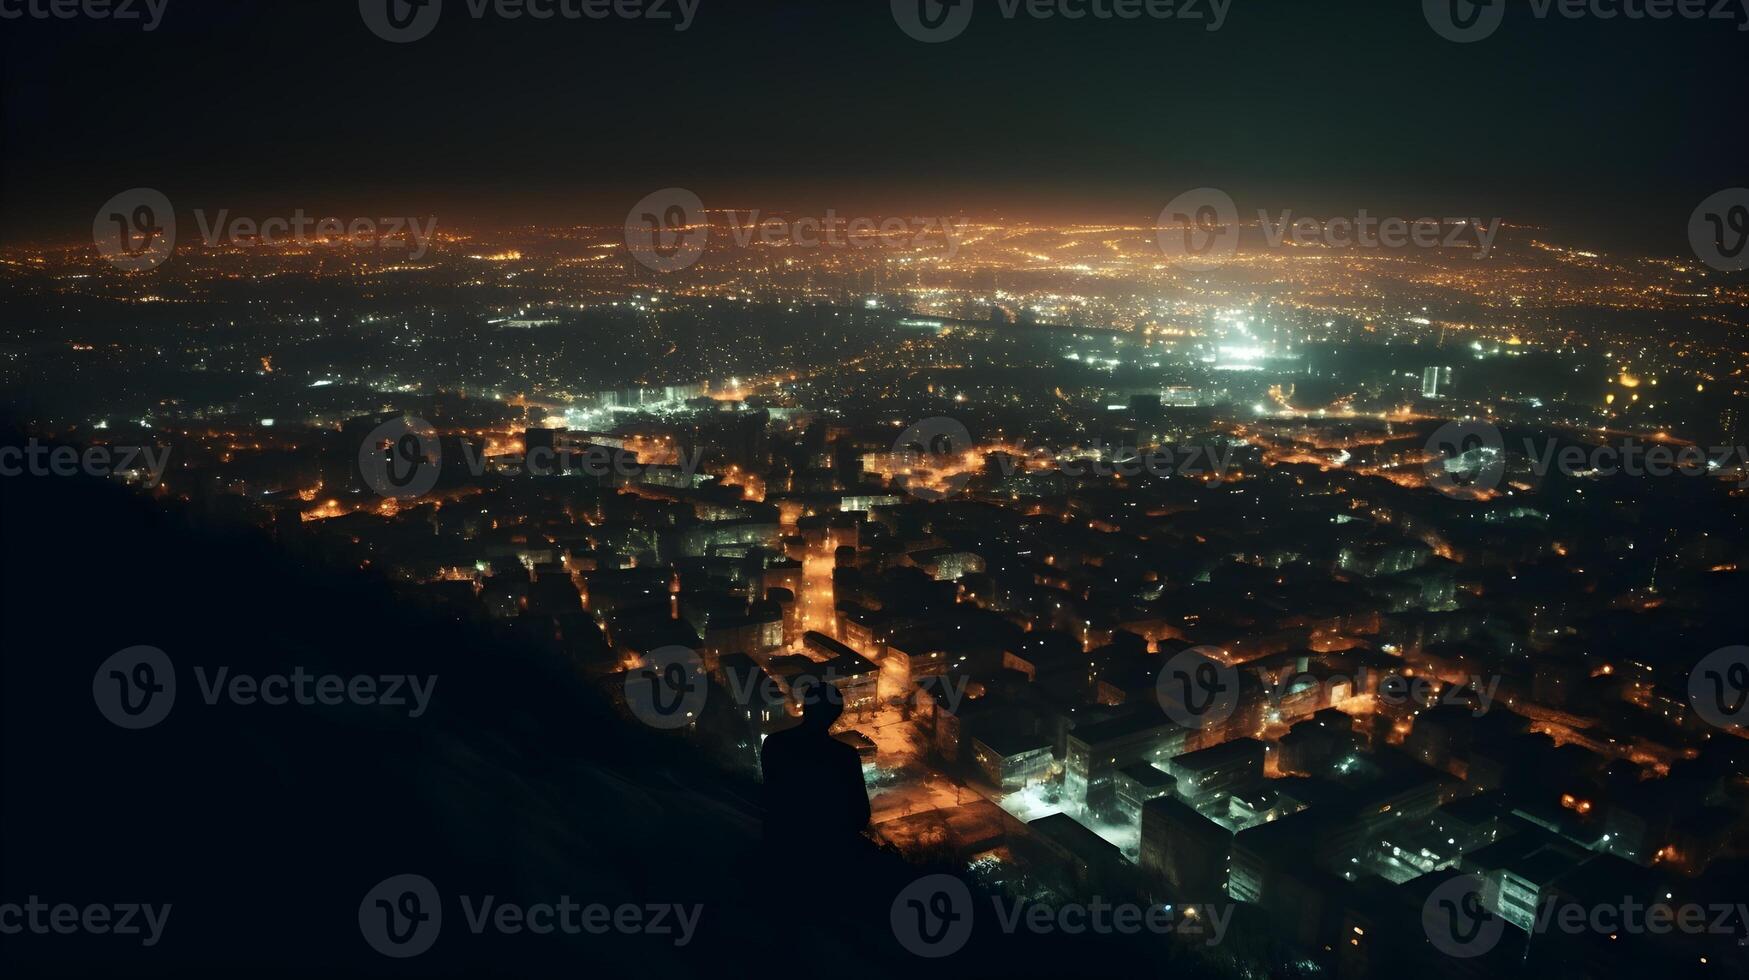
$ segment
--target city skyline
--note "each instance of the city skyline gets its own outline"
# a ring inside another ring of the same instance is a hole
[[[1401,0],[1313,5],[1272,0],[772,0],[357,0],[277,5],[145,0],[0,0],[0,839],[0,961],[6,976],[613,976],[1379,978],[1749,976],[1749,196],[1734,135],[1749,0]]]

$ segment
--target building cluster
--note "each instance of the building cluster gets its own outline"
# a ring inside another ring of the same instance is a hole
[[[838,732],[865,759],[876,836],[910,853],[961,860],[1028,898],[1236,904],[1241,914],[1213,965],[1261,976],[1293,963],[1356,978],[1413,968],[1463,976],[1563,962],[1605,976],[1668,961],[1744,973],[1749,923],[1710,932],[1548,933],[1536,916],[1549,902],[1735,903],[1749,843],[1743,733],[1696,709],[1690,672],[1710,652],[1743,643],[1743,462],[1671,476],[1550,469],[1540,453],[1633,433],[1733,446],[1742,439],[1742,343],[1707,320],[1744,297],[1694,285],[1698,270],[1603,260],[1522,241],[1505,270],[1439,259],[1242,253],[1221,275],[1188,278],[1158,259],[1148,229],[973,225],[954,250],[803,251],[717,243],[685,274],[664,279],[638,266],[602,228],[541,233],[540,241],[448,240],[422,263],[371,254],[341,269],[306,256],[192,253],[147,282],[40,256],[9,267],[55,328],[11,327],[0,338],[0,374],[26,417],[69,439],[167,446],[171,466],[151,492],[185,501],[212,520],[259,525],[296,555],[380,576],[413,603],[560,659],[644,723],[653,718],[636,700],[667,684],[681,738],[756,777],[762,738],[796,721],[811,696],[843,700]],[[1510,932],[1485,958],[1458,961],[1431,946],[1421,912],[1454,877],[1474,875]],[[1458,417],[1499,426],[1499,480],[1456,493],[1431,478],[1430,435]],[[1215,679],[1219,709],[1186,723],[1178,686]],[[76,316],[84,303],[127,304],[128,330]],[[306,288],[324,274],[360,285],[359,299]],[[1615,313],[1672,310],[1653,332]]]
[[[1749,789],[1742,731],[1710,724],[1689,701],[1689,670],[1700,656],[1734,641],[1744,529],[1714,523],[1742,502],[1725,480],[1542,477],[1495,496],[1453,496],[1379,472],[1413,464],[1431,423],[1301,419],[1250,442],[1200,409],[1174,409],[1147,397],[1109,414],[1108,462],[1142,446],[1233,448],[1219,474],[1044,470],[978,448],[945,489],[895,442],[888,419],[693,397],[683,409],[594,432],[527,424],[512,444],[490,444],[432,407],[437,477],[420,497],[382,497],[369,483],[370,435],[400,415],[373,415],[287,443],[272,457],[291,473],[318,474],[319,492],[257,491],[275,481],[207,451],[169,477],[212,513],[268,526],[291,551],[380,573],[412,601],[560,657],[639,718],[637,678],[679,649],[697,664],[682,734],[726,764],[756,775],[762,738],[797,720],[809,696],[842,699],[838,734],[864,756],[879,836],[902,848],[967,861],[1029,897],[1124,896],[1168,904],[1238,902],[1234,957],[1297,956],[1342,976],[1370,976],[1414,962],[1460,975],[1468,966],[1431,948],[1419,919],[1430,892],[1455,875],[1480,875],[1489,907],[1514,927],[1488,963],[1580,958],[1603,974],[1662,959],[1743,967],[1746,932],[1545,936],[1534,918],[1546,901],[1723,902],[1749,854]],[[1171,708],[1172,665],[1188,654],[1210,658],[1231,690],[1221,709],[1191,725]],[[1347,467],[1279,452],[1290,437],[1306,448],[1345,446],[1365,459]]]

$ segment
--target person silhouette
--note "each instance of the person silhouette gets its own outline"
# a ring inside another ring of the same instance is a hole
[[[870,807],[859,754],[855,748],[833,737],[829,728],[843,714],[842,694],[830,683],[814,681],[802,692],[803,716],[801,724],[769,735],[761,750],[764,791],[765,836],[768,843],[789,848],[806,848],[813,851],[843,851],[852,847],[870,819]]]

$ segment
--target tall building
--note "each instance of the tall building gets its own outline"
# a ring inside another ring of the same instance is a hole
[[[1165,882],[1162,892],[1199,900],[1218,898],[1225,890],[1233,835],[1180,800],[1168,795],[1146,800],[1141,809],[1141,835],[1139,863],[1151,883]]]
[[[1442,386],[1449,387],[1451,383],[1451,367],[1429,366],[1424,369],[1422,383],[1422,396],[1426,398],[1438,398]]]
[[[530,427],[525,429],[524,437],[525,453],[534,453],[537,449],[548,453],[556,452],[559,447],[561,438],[565,430],[552,428]]]
[[[1190,804],[1220,801],[1245,784],[1262,778],[1267,746],[1263,742],[1250,738],[1237,738],[1209,748],[1177,756],[1164,762],[1164,769],[1177,780],[1175,789],[1178,796]]]

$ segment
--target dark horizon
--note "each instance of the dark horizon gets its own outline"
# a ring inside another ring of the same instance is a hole
[[[162,189],[180,209],[454,214],[464,223],[549,223],[608,216],[653,190],[676,185],[744,207],[1149,217],[1182,190],[1213,185],[1249,207],[1420,217],[1470,214],[1552,226],[1599,246],[1655,253],[1682,252],[1687,216],[1705,196],[1743,181],[1733,128],[1738,33],[1729,22],[1532,19],[1523,8],[1486,41],[1457,45],[1434,33],[1417,3],[1309,5],[1263,0],[1232,3],[1218,32],[1192,20],[1012,19],[987,0],[962,36],[934,45],[906,38],[886,3],[824,6],[785,0],[750,9],[701,3],[688,30],[642,20],[474,19],[465,0],[455,0],[427,38],[397,45],[371,34],[353,3],[251,7],[172,1],[153,32],[110,21],[15,20],[3,34],[5,91],[0,235],[8,241],[79,233],[107,196],[137,186]]]

